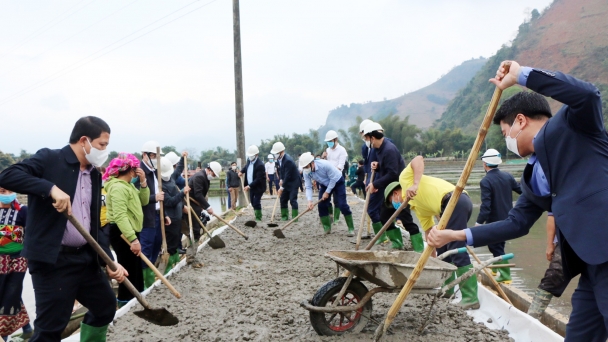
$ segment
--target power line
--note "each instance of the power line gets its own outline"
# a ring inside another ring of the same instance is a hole
[[[211,4],[219,0],[213,0],[186,13],[171,20],[119,45],[104,53],[85,62],[85,60],[136,33],[173,14],[194,3],[194,2],[182,7],[179,9],[141,28],[105,47],[70,65],[31,85],[1,100],[0,105],[1,106],[34,90],[81,67],[94,61],[123,46],[144,36],[181,18]],[[199,0],[194,1],[198,2]]]
[[[46,50],[38,54],[30,59],[36,59],[49,51],[62,44],[70,40],[76,36],[84,32],[103,21],[121,11],[130,6],[140,0],[135,0],[130,3],[122,7],[106,16],[92,24],[80,31],[72,35],[59,43],[54,45]],[[28,61],[26,61],[0,75],[0,79],[1,78],[20,68],[22,66],[28,63]]]
[[[90,4],[96,0],[91,1],[75,11],[56,22],[49,26],[47,26],[58,18],[62,16],[69,11],[80,4],[83,0],[65,12],[60,15],[38,29],[29,35],[25,38],[24,38],[22,42],[15,45],[3,54],[0,57],[1,58],[7,55],[7,54],[24,45],[28,42],[42,34],[65,20],[90,5]]]

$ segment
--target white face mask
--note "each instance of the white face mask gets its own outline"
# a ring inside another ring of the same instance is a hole
[[[232,170],[236,170],[237,168],[237,166],[232,166],[232,168],[231,166]]]
[[[312,168],[304,168],[303,170],[303,174],[305,175],[310,174],[312,170],[310,169]]]
[[[249,160],[252,161],[254,161],[256,158],[256,156],[249,156]]]
[[[89,143],[90,147],[90,152],[87,154],[85,149],[83,145],[83,150],[85,153],[85,157],[87,160],[92,165],[96,167],[100,167],[104,164],[108,157],[109,153],[108,149],[104,150],[100,150],[92,146],[91,143],[87,137],[87,142]]]
[[[171,177],[169,176],[167,177],[161,176],[162,180],[166,182],[168,182],[169,181]]]
[[[215,177],[211,174],[211,173],[207,173],[207,178],[210,180],[217,178]]]
[[[505,140],[507,149],[517,155],[521,157],[521,156],[518,150],[517,139],[519,135],[523,130],[523,129],[519,131],[515,137],[513,139],[510,135],[513,128],[514,124],[513,124],[508,134],[506,135]]]
[[[365,144],[369,149],[371,146],[371,141],[370,140],[366,140],[365,143]]]

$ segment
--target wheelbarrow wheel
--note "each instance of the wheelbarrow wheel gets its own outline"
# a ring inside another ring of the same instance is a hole
[[[372,313],[372,300],[370,299],[361,310],[342,313],[332,313],[310,312],[310,322],[315,331],[320,335],[330,336],[335,335],[341,335],[347,332],[354,333],[358,333],[362,331],[367,324]],[[342,288],[347,278],[341,277],[328,282],[321,287],[314,296],[311,303],[312,305],[322,307],[331,306]],[[353,279],[345,293],[338,303],[338,306],[356,306],[368,291],[367,287],[358,280]]]

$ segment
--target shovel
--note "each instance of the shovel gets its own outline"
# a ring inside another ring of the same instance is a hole
[[[196,219],[210,239],[208,243],[211,248],[214,249],[218,249],[223,248],[226,246],[223,240],[218,236],[212,236],[210,232],[206,229],[205,225],[202,222],[199,217],[194,210],[194,209],[190,208],[191,213],[193,214]]]
[[[279,201],[279,197],[281,197],[277,195],[273,209],[271,217],[271,219],[270,223],[267,224],[268,227],[278,227],[278,224],[273,223],[277,205]]]
[[[248,193],[249,191],[246,192],[244,189],[245,188],[244,184],[243,177],[239,177],[242,185],[244,195],[247,202],[247,207],[248,209],[251,205],[250,201],[249,200]],[[244,225],[252,228],[256,226],[257,224],[258,223],[254,220],[249,220],[251,221],[246,221]]]
[[[355,247],[355,250],[358,250],[361,242],[363,229],[364,229],[365,219],[367,215],[368,208],[371,195],[371,191],[367,191],[365,202],[362,214],[360,226],[357,235]],[[373,181],[375,177],[376,170],[372,170],[372,172],[370,178],[370,184],[374,182]],[[369,237],[369,232],[368,235]]]
[[[166,235],[165,231],[164,208],[163,201],[160,201],[160,218],[162,238],[161,251],[161,256],[158,268],[164,275],[168,262],[170,256],[167,250]],[[158,190],[160,192],[162,192],[162,180],[160,168],[161,168],[161,151],[159,146],[156,149],[157,168]]]
[[[302,216],[307,213],[311,211],[312,211],[312,209],[308,209],[303,212],[287,223],[283,228],[274,230],[273,233],[274,236],[281,239],[286,237],[285,236],[282,231],[283,230],[284,230],[297,220]],[[323,200],[319,200],[313,204],[313,207],[317,205],[318,203],[322,201]]]
[[[164,308],[157,309],[153,309],[145,299],[126,277],[122,283],[137,299],[140,304],[144,307],[144,310],[134,312],[135,315],[153,324],[161,326],[169,326],[179,324],[179,319]],[[113,272],[117,270],[116,264],[112,260],[81,224],[78,220],[71,215],[67,214],[67,211],[62,212],[79,232],[87,242],[110,268]]]
[[[156,275],[167,287],[173,294],[176,298],[180,299],[181,295],[172,285],[163,275],[150,261],[144,254],[140,252],[139,256],[148,266],[149,268],[153,270]],[[125,236],[121,234],[121,238],[130,246],[131,246],[131,244]]]
[[[186,195],[186,204],[191,210],[188,213],[188,222],[189,226],[190,244],[187,249],[187,256],[191,261],[195,257],[197,250],[193,232],[193,229],[191,213],[192,207],[191,209],[189,191]],[[188,185],[188,171],[186,166],[185,179],[185,184]],[[184,156],[184,165],[188,166],[186,156]]]
[[[216,214],[214,212],[212,215],[225,224],[234,230],[239,234],[245,238],[247,241],[249,237],[231,224]]]

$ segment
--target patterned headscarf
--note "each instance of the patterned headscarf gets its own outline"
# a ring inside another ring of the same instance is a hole
[[[118,176],[119,172],[125,171],[131,168],[136,168],[140,166],[140,161],[133,155],[129,153],[121,152],[117,157],[111,160],[102,178],[103,180],[107,180],[110,177],[114,177]]]

